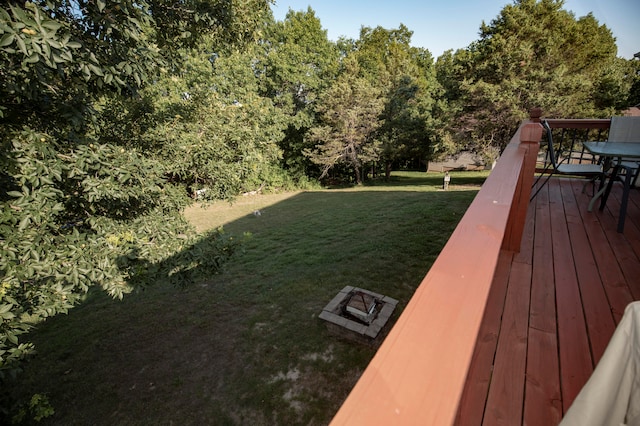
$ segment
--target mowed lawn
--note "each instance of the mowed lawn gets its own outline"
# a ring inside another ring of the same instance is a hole
[[[453,172],[449,191],[442,191],[442,174],[395,173],[391,181],[355,188],[240,197],[233,203],[216,203],[206,208],[197,206],[187,209],[185,215],[199,230],[223,226],[226,233],[240,239],[244,233],[251,233],[242,251],[207,281],[185,289],[153,287],[118,302],[98,293],[66,315],[53,318],[30,335],[40,353],[27,367],[15,394],[43,393],[48,396],[57,413],[43,424],[216,425],[328,424],[375,352],[375,348],[347,341],[330,334],[318,316],[324,306],[347,284],[391,296],[401,302],[392,319],[396,320],[472,200],[488,173]]]

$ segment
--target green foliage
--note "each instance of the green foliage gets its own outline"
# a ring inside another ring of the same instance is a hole
[[[273,98],[276,105],[284,109],[290,114],[294,115],[307,109],[309,104],[313,104],[318,96],[318,91],[328,86],[336,74],[338,54],[336,47],[328,40],[326,30],[322,29],[320,21],[310,8],[305,12],[299,12],[289,11],[284,21],[275,23],[268,28],[270,44],[266,48],[264,61],[264,74],[263,89],[267,95]]]
[[[11,421],[12,424],[21,424],[25,423],[29,420],[32,419],[38,422],[53,415],[55,411],[46,395],[40,394],[33,394],[27,405],[25,404],[19,406],[13,411],[17,412],[12,416]]]
[[[436,78],[432,57],[428,51],[411,47],[410,42],[412,34],[403,24],[396,30],[387,30],[380,27],[372,28],[363,28],[357,44],[358,48],[356,56],[364,74],[371,84],[383,94],[385,107],[381,116],[382,124],[377,133],[377,140],[382,144],[381,157],[386,166],[386,178],[390,173],[392,164],[413,159],[419,159],[424,162],[437,155],[445,146],[441,143],[447,136],[437,105],[437,98],[443,92]]]
[[[142,147],[147,155],[163,165],[163,173],[172,182],[184,186],[193,197],[212,199],[232,198],[239,193],[259,188],[268,189],[281,186],[283,177],[279,165],[281,152],[278,146],[286,120],[281,110],[274,107],[272,101],[258,94],[258,77],[251,66],[258,60],[256,56],[257,48],[242,52],[215,55],[213,62],[211,55],[193,50],[182,51],[182,66],[173,73],[164,73],[156,83],[140,92],[140,98],[127,99],[109,98],[102,107],[111,119],[104,123],[98,136],[103,140],[115,140],[118,144]],[[201,46],[200,51],[209,49]]]
[[[161,157],[158,141],[146,141],[155,120],[150,120],[153,104],[130,100],[132,94],[138,101],[146,83],[161,79],[160,70],[175,69],[180,47],[193,45],[206,36],[211,44],[231,49],[256,38],[269,4],[263,1],[218,2],[188,1],[94,1],[42,0],[30,2],[11,2],[0,10],[0,193],[0,381],[3,385],[20,370],[23,362],[34,350],[24,336],[32,327],[50,317],[66,311],[82,300],[88,289],[97,285],[116,299],[133,290],[161,282],[184,286],[214,274],[235,250],[240,239],[233,240],[218,231],[199,237],[181,216],[179,209],[189,203],[183,180],[176,179],[175,160]],[[261,118],[252,120],[243,115],[220,121],[207,137],[229,125],[245,125],[243,132],[234,132],[236,140],[244,142],[248,133],[254,135],[253,144],[267,133],[278,134],[277,127],[270,124],[274,117],[259,100],[252,114]],[[193,118],[190,131],[194,142],[204,115],[217,107],[212,102],[209,110],[180,109]],[[37,400],[29,412],[37,417],[45,412]],[[275,150],[266,149],[256,153],[277,158]],[[129,111],[116,113],[115,105],[127,105]],[[255,153],[249,148],[239,154],[245,158]],[[140,119],[121,126],[127,117]],[[240,177],[244,185],[249,179],[246,173]]]
[[[56,142],[46,135],[26,130],[15,136],[9,151],[10,191],[5,192],[0,219],[0,281],[0,309],[3,321],[0,336],[0,379],[7,373],[13,374],[32,347],[19,341],[19,337],[40,321],[67,310],[80,300],[90,287],[98,285],[114,297],[122,298],[126,292],[158,282],[187,285],[218,269],[225,259],[232,254],[236,245],[217,233],[201,238],[196,236],[177,210],[180,198],[162,176],[164,169],[159,163],[119,147],[98,144],[82,145],[62,154]]]
[[[234,2],[190,0],[178,3],[161,0],[145,2],[126,0],[111,4],[104,1],[75,3],[67,0],[41,0],[32,2],[10,4],[7,9],[0,9],[0,83],[2,94],[0,113],[4,115],[7,123],[22,123],[28,119],[32,127],[48,131],[64,132],[69,124],[77,128],[96,117],[91,107],[97,97],[115,92],[132,93],[156,76],[159,70],[174,64],[178,47],[191,46],[206,35],[227,48],[255,39],[269,9],[266,1],[250,0]]]
[[[128,1],[119,2],[117,7],[106,8],[105,2],[87,2],[80,14],[71,3],[61,0],[50,0],[10,4],[7,9],[0,9],[0,60],[3,64],[0,74],[2,98],[0,110],[4,115],[7,123],[20,123],[29,120],[32,127],[50,131],[63,131],[66,126],[80,127],[89,111],[91,97],[104,91],[123,91],[139,86],[154,73],[155,66],[160,59],[159,52],[144,30],[151,24],[145,6]]]
[[[159,47],[166,50],[171,56],[179,47],[190,48],[197,46],[204,34],[213,37],[219,45],[228,48],[236,47],[240,48],[258,40],[261,34],[260,30],[263,24],[270,16],[269,6],[275,0],[183,0],[179,2],[171,0],[147,0],[150,14],[154,17],[156,28],[156,41]]]
[[[356,42],[356,47],[361,71],[369,80],[373,84],[384,86],[389,86],[395,74],[402,72],[398,68],[400,62],[406,61],[408,53],[412,32],[405,26],[401,24],[399,29],[387,30],[381,27],[372,28],[366,27],[361,28],[360,37]]]
[[[322,118],[322,125],[312,128],[310,132],[310,139],[316,143],[315,149],[306,150],[305,154],[315,163],[322,167],[321,179],[325,177],[333,167],[339,164],[347,164],[355,173],[355,180],[358,184],[362,183],[362,165],[379,158],[379,147],[373,138],[374,133],[380,125],[379,117],[383,108],[383,101],[379,95],[379,91],[370,85],[367,79],[359,76],[359,68],[355,59],[345,58],[345,68],[332,87],[324,93],[318,106],[318,112]]]
[[[318,120],[315,109],[319,96],[334,80],[338,70],[338,51],[335,45],[328,40],[327,31],[323,29],[313,10],[309,8],[306,12],[289,11],[284,21],[274,23],[267,28],[269,42],[264,44],[265,53],[261,65],[261,93],[273,100],[274,104],[287,117],[287,124],[284,136],[279,144],[283,153],[283,166],[297,176],[309,174],[314,168],[303,154],[303,150],[311,147],[305,136],[310,128],[316,125]]]
[[[630,60],[627,64],[627,73],[625,74],[626,80],[630,86],[629,93],[626,104],[635,106],[640,105],[640,60]]]
[[[447,97],[464,105],[458,120],[458,131],[465,136],[465,148],[480,152],[492,147],[503,148],[512,135],[520,120],[528,116],[529,109],[540,106],[548,117],[601,117],[611,115],[625,97],[620,73],[616,72],[615,58],[616,54],[615,40],[607,26],[599,25],[592,15],[577,19],[569,12],[562,9],[563,2],[556,0],[518,0],[504,8],[495,20],[481,26],[480,39],[467,49],[445,57],[439,68],[439,79],[449,91]]]
[[[640,87],[640,61],[634,60],[626,60],[622,58],[617,58],[607,67],[602,69],[594,88],[593,101],[597,109],[609,110],[613,107],[617,110],[624,110],[630,106],[634,106],[640,104],[640,93],[638,93],[638,87]]]

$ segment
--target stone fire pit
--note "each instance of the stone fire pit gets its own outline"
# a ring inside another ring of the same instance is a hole
[[[385,333],[381,334],[399,301],[389,297],[356,287],[346,286],[325,306],[319,317],[326,322],[329,331],[347,339],[371,345],[376,345],[380,343]]]

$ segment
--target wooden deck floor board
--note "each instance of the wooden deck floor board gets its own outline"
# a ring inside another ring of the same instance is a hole
[[[628,285],[631,296],[634,300],[640,299],[640,230],[636,221],[632,220],[626,220],[624,233],[609,233],[608,235],[610,244],[622,273],[625,278],[625,283]],[[632,200],[629,204],[628,213],[628,217],[640,217],[640,211]],[[622,191],[622,188],[616,188],[613,194],[619,204]],[[617,215],[615,219],[617,224]]]
[[[530,294],[531,266],[525,263],[513,262],[505,302],[503,316],[509,318],[509,321],[502,321],[498,342],[483,424],[488,425],[511,425],[520,423],[522,419],[523,402],[528,329],[528,315],[530,300]]]
[[[553,257],[551,233],[551,216],[549,205],[548,192],[540,193],[535,203],[530,206],[530,214],[535,220],[535,225],[530,315],[527,358],[524,410],[524,424],[532,425],[557,424],[562,415],[557,338],[556,303],[554,287],[547,284],[553,281]]]
[[[460,425],[497,424],[549,425],[557,423],[598,362],[627,304],[634,300],[640,300],[640,190],[632,190],[624,233],[616,233],[621,188],[615,187],[604,211],[586,212],[591,193],[582,193],[582,181],[553,178],[531,204],[521,252],[514,254],[504,253],[492,288],[456,423]],[[510,277],[505,284],[505,273]]]
[[[548,183],[550,195],[550,203],[553,220],[552,225],[553,253],[554,261],[553,265],[556,295],[559,349],[560,356],[561,384],[563,411],[566,411],[577,394],[590,375],[593,367],[578,280],[573,258],[573,253],[569,231],[570,222],[576,218],[570,214],[566,216],[565,203],[571,207],[571,197],[561,191],[561,179],[555,179]],[[556,219],[564,215],[567,219],[567,222]]]
[[[534,249],[532,262],[533,266],[530,315],[530,327],[555,334],[556,328],[555,293],[553,286],[547,284],[553,281],[553,256],[551,234],[551,220],[547,192],[540,192],[538,202],[530,206],[530,213],[535,219]]]
[[[583,221],[600,275],[616,324],[621,320],[625,307],[633,300],[629,286],[623,274],[616,256],[621,254],[617,254],[612,250],[611,239],[626,237],[616,232],[619,206],[615,197],[610,197],[608,204],[603,212],[596,209],[592,212],[587,212],[584,206],[588,201],[589,197],[583,194],[582,201],[583,206],[582,213]],[[638,195],[636,190],[633,195]]]
[[[557,339],[556,333],[530,328],[528,342],[527,365],[524,410],[524,425],[557,425],[561,419],[563,412],[559,378],[559,369]]]
[[[585,228],[582,224],[578,223],[571,227],[571,235],[572,243],[577,255],[574,255],[575,268],[577,273],[581,296],[591,346],[592,362],[596,365],[602,355],[615,328],[615,324],[605,290],[598,270],[598,266],[593,254]],[[591,214],[576,206],[577,212],[582,219],[589,219]],[[574,192],[579,188],[574,183]]]

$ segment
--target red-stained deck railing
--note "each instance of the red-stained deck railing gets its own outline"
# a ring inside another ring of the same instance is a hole
[[[542,133],[538,112],[520,126],[495,167],[405,309],[333,420],[333,425],[386,424],[429,424],[446,425],[454,422],[471,360],[500,253],[504,249],[518,251],[524,226],[539,145]]]

